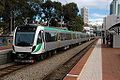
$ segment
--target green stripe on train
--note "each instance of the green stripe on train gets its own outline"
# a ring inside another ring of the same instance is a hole
[[[41,49],[42,45],[43,44],[38,44],[36,47],[34,52],[37,52]]]
[[[55,28],[47,27],[43,26],[45,30],[51,30],[59,32],[71,32],[73,31],[66,30]]]

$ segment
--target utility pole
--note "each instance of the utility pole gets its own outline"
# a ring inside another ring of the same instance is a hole
[[[63,16],[61,16],[61,28],[62,26],[63,20]]]
[[[15,24],[15,16],[14,19],[14,25],[13,30],[14,30],[16,25]]]
[[[10,33],[12,33],[12,18],[13,20],[12,16],[12,12],[11,11],[10,23]]]
[[[50,19],[49,17],[48,24],[48,28],[50,24],[50,22],[53,17],[51,17]]]
[[[48,28],[49,26],[50,18],[48,21]]]

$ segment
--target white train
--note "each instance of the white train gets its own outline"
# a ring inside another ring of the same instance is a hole
[[[43,26],[32,24],[28,24],[30,25],[25,25],[17,27],[15,30],[13,40],[13,49],[14,57],[16,62],[33,62],[37,59],[44,59],[46,55],[50,55],[49,54],[48,52],[57,50],[58,49],[63,48],[67,48],[72,45],[74,44],[78,44],[89,40],[95,37],[93,36],[91,36],[85,33],[69,31],[70,30],[64,30],[56,28],[54,28]]]

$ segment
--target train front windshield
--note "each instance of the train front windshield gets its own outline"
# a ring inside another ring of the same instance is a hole
[[[17,28],[15,36],[15,45],[18,46],[32,46],[34,41],[35,31],[35,29],[31,27],[27,28],[29,27],[26,28],[24,27],[21,27]]]

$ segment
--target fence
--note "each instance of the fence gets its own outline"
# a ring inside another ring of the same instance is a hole
[[[13,45],[12,44],[13,36],[0,36],[0,47],[3,46]]]

